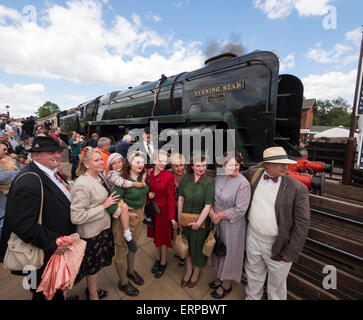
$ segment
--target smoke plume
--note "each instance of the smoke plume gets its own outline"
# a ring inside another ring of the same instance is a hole
[[[206,59],[228,52],[233,53],[239,56],[243,55],[246,51],[245,47],[244,46],[241,41],[241,35],[231,34],[228,41],[227,40],[221,41],[209,40],[204,53]]]

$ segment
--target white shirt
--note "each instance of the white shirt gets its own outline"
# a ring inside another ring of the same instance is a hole
[[[51,170],[38,162],[37,162],[33,160],[33,164],[34,162],[39,168],[41,170],[52,180],[55,184],[65,195],[69,200],[71,203],[72,197],[71,199],[71,194],[64,185],[60,182],[54,177],[54,173],[57,173],[57,169]]]
[[[278,177],[278,181],[276,182],[272,181],[274,180],[268,179],[264,179],[264,174],[266,174],[271,177],[267,172],[266,170],[265,170],[262,175],[262,181],[263,179],[267,187],[270,187],[275,185],[277,184],[275,183],[280,184],[281,180],[281,176]]]
[[[151,154],[152,155],[154,151],[154,147],[152,143],[149,144],[149,146],[145,140],[143,141],[145,150],[151,158]],[[148,147],[150,148],[150,152],[149,153]]]
[[[259,240],[268,243],[273,243],[278,235],[278,227],[276,219],[275,207],[275,203],[281,180],[281,176],[276,184],[272,179],[266,179],[262,176],[260,181],[258,183],[251,201],[248,217],[249,224],[247,229]]]

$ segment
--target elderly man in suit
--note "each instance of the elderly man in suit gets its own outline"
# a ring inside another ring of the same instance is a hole
[[[129,136],[128,134],[124,136],[122,140],[117,143],[115,150],[115,152],[121,154],[121,155],[125,160],[127,157],[128,149],[129,149],[131,142],[132,139],[130,135]]]
[[[57,245],[56,241],[57,237],[69,235],[76,232],[76,226],[71,223],[70,214],[71,195],[69,185],[61,175],[57,173],[57,167],[59,164],[63,148],[51,137],[35,137],[31,151],[32,153],[32,162],[21,170],[15,179],[11,187],[9,192],[3,232],[0,244],[0,260],[2,263],[7,247],[7,242],[12,231],[26,243],[30,243],[44,250],[45,255],[44,260],[44,264],[37,272],[37,287],[41,280],[41,276],[50,258],[53,254],[62,254],[66,251],[69,244]],[[44,193],[42,223],[41,225],[37,223],[38,217],[40,211],[41,193],[41,185],[39,179],[35,176],[38,175],[42,181]],[[36,293],[33,287],[33,300],[45,300],[43,293]],[[64,296],[62,290],[58,290],[54,296],[53,300],[63,300]]]
[[[257,300],[262,298],[264,282],[267,274],[267,292],[269,300],[285,300],[287,296],[286,280],[293,261],[296,262],[304,244],[308,232],[310,216],[309,200],[307,187],[297,180],[286,175],[288,165],[296,162],[289,159],[283,147],[272,147],[265,150],[263,154],[263,160],[258,167],[252,167],[243,173],[251,183],[251,192],[252,196],[248,213],[248,221],[246,245],[246,260],[245,269],[247,278],[246,295],[246,300]]]

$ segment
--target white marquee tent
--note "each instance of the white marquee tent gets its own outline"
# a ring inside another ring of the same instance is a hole
[[[348,138],[349,136],[350,131],[346,129],[337,127],[335,128],[329,129],[314,135],[314,138]],[[359,139],[359,134],[355,133],[354,132],[354,136],[357,138],[355,139]]]

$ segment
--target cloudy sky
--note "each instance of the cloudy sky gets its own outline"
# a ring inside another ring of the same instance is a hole
[[[108,92],[137,85],[146,80],[157,80],[162,73],[169,76],[185,71],[191,71],[202,67],[207,56],[232,48],[239,53],[248,53],[255,50],[274,51],[280,58],[280,72],[294,74],[303,81],[307,98],[331,99],[339,96],[346,97],[352,104],[354,92],[363,20],[363,1],[353,0],[232,0],[227,1],[201,0],[82,0],[59,1],[55,0],[0,0],[0,113],[6,112],[6,105],[10,105],[10,114],[14,117],[23,117],[31,115],[47,100],[57,103],[63,111]]]

